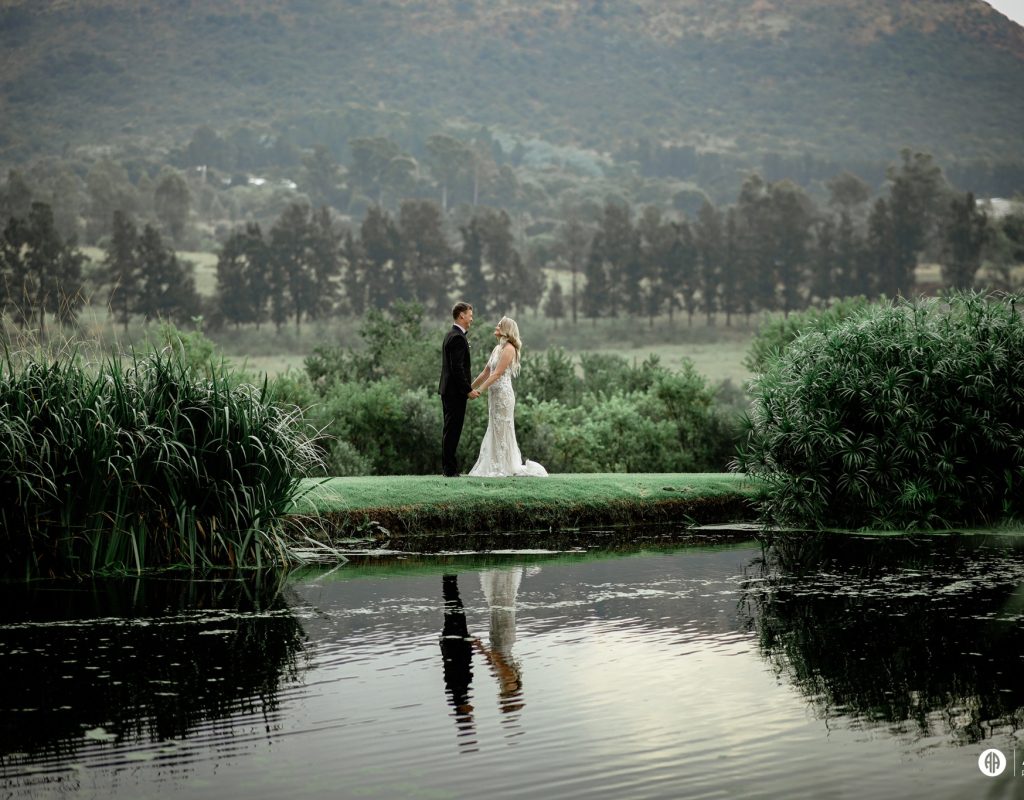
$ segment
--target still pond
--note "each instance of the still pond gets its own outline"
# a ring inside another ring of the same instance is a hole
[[[883,537],[821,535],[772,541],[701,540],[665,548],[559,553],[528,552],[355,558],[347,564],[258,580],[124,579],[0,586],[0,798],[493,798],[947,798],[1024,796],[1024,537],[990,535]],[[995,747],[1010,761],[996,778],[983,774],[978,757]]]

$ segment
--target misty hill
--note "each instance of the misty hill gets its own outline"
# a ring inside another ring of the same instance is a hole
[[[807,153],[841,159],[889,159],[904,145],[930,150],[942,159],[1024,159],[1024,30],[979,0],[712,0],[208,0],[0,0],[0,162],[10,163],[69,144],[104,143],[116,136],[149,137],[150,142],[180,142],[203,123],[220,130],[243,121],[305,128],[305,135],[327,139],[339,132],[309,122],[344,109],[362,111],[377,126],[457,122],[605,150],[639,139],[678,142],[724,152]]]

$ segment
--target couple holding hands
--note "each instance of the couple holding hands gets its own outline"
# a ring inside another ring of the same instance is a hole
[[[460,477],[456,453],[463,428],[468,401],[486,392],[488,396],[488,423],[477,461],[468,474],[474,477],[544,477],[548,474],[545,468],[536,462],[523,460],[516,438],[514,423],[515,396],[511,380],[519,375],[522,344],[516,322],[503,316],[493,331],[497,342],[484,367],[475,380],[471,378],[470,346],[466,335],[473,322],[473,308],[469,303],[459,302],[452,309],[453,324],[443,341],[441,373],[438,391],[441,397],[443,411],[442,470],[445,477]]]

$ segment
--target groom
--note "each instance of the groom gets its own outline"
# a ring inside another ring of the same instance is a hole
[[[448,477],[459,477],[456,453],[463,427],[468,399],[479,397],[480,393],[472,388],[470,349],[466,334],[473,321],[473,308],[469,303],[457,302],[452,309],[453,325],[445,337],[442,347],[442,366],[438,392],[441,396],[443,413],[442,454],[442,473]]]

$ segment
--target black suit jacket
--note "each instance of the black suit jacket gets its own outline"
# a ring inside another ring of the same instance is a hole
[[[457,326],[453,325],[450,331],[446,334],[442,347],[442,365],[438,393],[442,395],[462,397],[466,397],[472,389],[472,384],[470,360],[470,347],[465,333]]]

